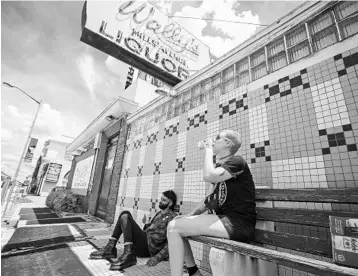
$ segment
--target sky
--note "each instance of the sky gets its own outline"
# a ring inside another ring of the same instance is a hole
[[[32,173],[37,159],[40,155],[45,141],[49,139],[71,142],[73,140],[64,136],[76,137],[114,98],[118,97],[124,86],[128,68],[119,61],[91,47],[80,41],[81,31],[81,14],[84,1],[1,1],[1,80],[21,88],[38,101],[42,100],[42,105],[31,136],[39,139],[33,162],[22,167],[19,180]],[[267,25],[272,23],[302,3],[302,1],[235,1],[215,0],[193,1],[162,1],[150,1],[155,6],[168,15],[203,18],[221,19]],[[37,104],[17,90],[1,86],[1,170],[13,177],[37,109]],[[219,57],[264,28],[255,25],[177,18],[172,18],[187,29],[200,40],[209,46],[212,55]]]

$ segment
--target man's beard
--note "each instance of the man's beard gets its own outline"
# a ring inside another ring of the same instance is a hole
[[[159,203],[159,208],[162,210],[166,209],[169,205],[169,203],[165,204],[161,203]]]

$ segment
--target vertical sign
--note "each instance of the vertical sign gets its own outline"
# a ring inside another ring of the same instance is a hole
[[[62,166],[62,164],[52,163],[51,162],[48,168],[45,181],[50,182],[52,182],[57,183],[61,172]]]
[[[34,151],[36,148],[38,141],[38,139],[34,138],[30,138],[30,141],[24,158],[24,162],[31,163],[33,158],[34,152]]]

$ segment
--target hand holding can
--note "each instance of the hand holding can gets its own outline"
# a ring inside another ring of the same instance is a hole
[[[211,138],[207,138],[207,139],[202,140],[198,142],[198,147],[199,149],[203,149],[206,148],[211,147],[213,146],[213,142]]]

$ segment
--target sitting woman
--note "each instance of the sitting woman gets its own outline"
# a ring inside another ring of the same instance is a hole
[[[237,132],[230,130],[224,130],[217,135],[215,143],[210,139],[202,140],[205,150],[204,167],[203,169],[204,181],[212,183],[211,194],[201,201],[195,209],[188,214],[177,217],[169,223],[167,230],[167,234],[169,249],[171,276],[183,276],[183,264],[186,264],[190,276],[197,276],[201,275],[195,263],[192,251],[189,243],[186,237],[202,235],[229,239],[242,242],[250,242],[254,237],[255,226],[256,222],[255,197],[255,187],[250,170],[247,163],[241,156],[235,155],[241,145],[241,140],[240,136]],[[215,153],[218,165],[215,169],[213,162],[213,157]]]

